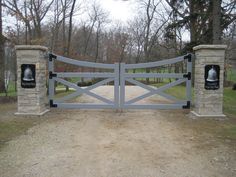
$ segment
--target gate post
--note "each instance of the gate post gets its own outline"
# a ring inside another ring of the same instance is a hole
[[[192,112],[195,116],[200,117],[226,117],[223,113],[223,90],[224,72],[225,50],[227,46],[225,45],[200,45],[193,48],[195,52],[195,65],[194,96],[194,108]]]
[[[47,60],[45,59],[45,55],[47,51],[47,48],[42,46],[36,45],[16,45],[17,67],[17,110],[18,108],[16,115],[42,115],[49,111],[46,108],[46,99],[47,95],[46,88],[46,70]]]

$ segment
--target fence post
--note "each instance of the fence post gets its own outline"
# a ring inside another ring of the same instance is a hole
[[[46,82],[46,73],[47,60],[45,57],[46,51],[47,53],[47,48],[42,46],[36,45],[16,45],[17,67],[17,110],[16,115],[42,115],[49,111],[46,108],[47,97]]]
[[[123,111],[125,103],[125,78],[124,76],[126,71],[125,70],[125,63],[120,63],[120,107],[121,111]]]
[[[200,117],[226,117],[223,113],[223,92],[224,72],[225,50],[227,46],[225,45],[200,45],[193,48],[195,52],[195,66],[194,95],[194,108],[192,112],[195,116]]]

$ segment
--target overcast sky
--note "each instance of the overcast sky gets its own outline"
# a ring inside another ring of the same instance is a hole
[[[133,18],[135,14],[135,9],[136,5],[135,0],[101,0],[97,1],[100,2],[103,8],[110,13],[110,17],[115,20],[119,20],[123,22],[125,22]]]

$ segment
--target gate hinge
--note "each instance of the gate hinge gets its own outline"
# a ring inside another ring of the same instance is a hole
[[[191,80],[191,72],[186,73],[188,74],[183,74],[184,79],[185,78],[188,78],[188,80]]]
[[[57,106],[57,104],[54,104],[52,99],[51,101],[50,99],[50,107],[56,108]]]
[[[189,63],[190,62],[192,61],[192,54],[190,53],[186,55],[185,54],[184,59],[187,59]]]
[[[52,60],[57,58],[57,56],[51,53],[49,53],[49,61],[53,61]]]
[[[187,104],[183,106],[183,109],[190,109],[191,103],[190,101],[187,101]]]
[[[49,73],[49,79],[52,79],[53,77],[57,77],[57,74],[52,72],[51,70]]]

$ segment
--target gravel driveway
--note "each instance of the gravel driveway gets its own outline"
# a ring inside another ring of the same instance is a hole
[[[178,110],[173,111],[145,110],[128,110],[121,112],[116,112],[113,110],[65,110],[55,109],[45,115],[45,121],[28,130],[27,134],[20,136],[9,142],[0,152],[0,176],[3,177],[231,177],[236,176],[236,154],[235,150],[224,143],[214,138],[212,134],[206,131],[204,127],[206,123],[200,124],[198,120],[190,119],[188,111]],[[94,92],[109,96],[112,92],[110,87],[100,87]],[[143,90],[136,87],[130,87],[127,92],[128,95],[143,93]],[[87,97],[82,96],[80,100],[86,101]],[[150,98],[150,102],[159,98],[154,98]]]

